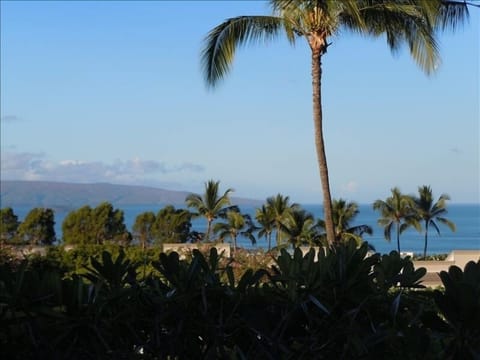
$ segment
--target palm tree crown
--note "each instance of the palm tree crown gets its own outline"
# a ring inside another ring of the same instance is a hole
[[[237,47],[247,44],[268,42],[283,33],[293,45],[298,37],[304,38],[310,46],[311,54],[312,94],[314,129],[316,150],[323,196],[324,214],[327,239],[331,245],[335,240],[334,226],[332,216],[332,205],[323,131],[323,120],[321,96],[322,56],[327,52],[330,37],[341,34],[345,30],[376,37],[385,35],[388,45],[392,51],[398,51],[403,43],[407,45],[413,58],[425,73],[431,73],[438,64],[439,58],[435,34],[436,28],[453,28],[467,16],[468,12],[466,3],[446,0],[270,0],[273,16],[241,16],[228,19],[210,31],[207,36],[202,54],[203,72],[208,85],[215,86],[229,71],[233,61]]]
[[[287,215],[293,210],[298,208],[298,204],[294,203],[290,205],[290,200],[288,196],[284,196],[280,194],[276,194],[278,195],[267,198],[266,202],[267,206],[273,214],[274,221],[274,225],[276,232],[276,246],[281,245],[282,239],[282,223]]]
[[[354,202],[348,202],[343,199],[334,199],[332,204],[333,214],[333,219],[335,226],[335,231],[336,241],[346,242],[350,239],[354,239],[359,246],[363,241],[362,234],[367,234],[371,235],[373,231],[371,227],[367,225],[358,225],[354,226],[351,224],[359,213],[358,204]]]
[[[258,237],[265,237],[267,241],[268,245],[268,251],[272,250],[271,249],[271,235],[275,227],[275,215],[272,209],[268,206],[262,205],[262,207],[256,209],[255,218],[260,226],[258,229]]]
[[[212,223],[230,203],[229,194],[234,190],[229,188],[225,191],[223,195],[220,195],[219,190],[219,181],[209,180],[205,185],[205,191],[203,195],[195,194],[191,194],[186,197],[186,202],[187,206],[196,209],[200,215],[206,218],[207,222],[207,228],[205,236],[205,240],[208,241],[210,237]]]
[[[415,198],[415,208],[418,219],[424,222],[424,257],[426,257],[429,226],[432,226],[436,231],[439,236],[440,234],[440,230],[435,220],[449,227],[451,231],[455,231],[456,227],[454,223],[442,216],[447,213],[446,205],[446,201],[451,199],[447,194],[442,194],[439,198],[437,202],[434,202],[431,188],[425,185],[418,188],[419,197]]]
[[[288,212],[285,216],[280,226],[281,231],[286,234],[288,242],[291,243],[294,248],[302,244],[313,244],[316,235],[314,218],[312,214],[300,208],[295,208]]]
[[[237,247],[237,237],[240,235],[248,238],[254,245],[256,242],[256,240],[252,233],[255,228],[252,221],[251,217],[247,214],[243,214],[236,210],[227,210],[225,218],[226,221],[217,223],[213,226],[214,233],[219,233],[219,236],[222,241],[226,236],[230,237],[233,243],[233,250],[235,254]]]
[[[334,199],[332,202],[332,217],[334,222],[335,234],[335,243],[346,242],[352,239],[360,246],[363,241],[363,235],[366,234],[372,235],[373,231],[369,225],[352,225],[352,223],[359,212],[358,204],[354,202],[348,202],[343,199]],[[318,239],[323,243],[326,237],[325,230],[325,221],[322,219],[318,219],[316,226],[319,234]],[[372,250],[373,247],[369,246]]]
[[[373,210],[379,210],[381,214],[381,218],[378,220],[378,224],[384,228],[384,235],[386,240],[390,241],[393,227],[396,227],[397,249],[400,254],[400,234],[404,232],[408,227],[412,226],[419,230],[419,225],[415,215],[415,204],[413,198],[410,196],[402,194],[400,190],[396,187],[391,190],[392,195],[385,200],[376,200],[373,205]]]

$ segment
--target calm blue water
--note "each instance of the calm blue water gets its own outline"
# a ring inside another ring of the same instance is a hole
[[[457,228],[457,232],[451,232],[448,227],[440,225],[441,236],[439,237],[433,228],[428,237],[428,253],[447,253],[456,249],[480,249],[480,204],[449,204],[447,218],[454,222]],[[387,253],[396,249],[396,237],[392,232],[392,242],[387,242],[383,236],[383,229],[377,225],[379,214],[372,209],[371,205],[360,205],[360,212],[353,225],[359,225],[363,224],[370,225],[374,230],[372,237],[367,235],[363,238],[373,245],[378,252]],[[416,253],[423,253],[424,236],[414,230],[409,230],[401,235],[401,251],[410,251]],[[147,211],[158,212],[163,206],[145,205],[123,206],[117,207],[124,211],[126,227],[130,230],[138,214]],[[61,237],[61,225],[68,212],[75,209],[56,209],[55,215],[57,239]],[[248,239],[238,239],[239,246],[249,248],[255,247],[266,248],[267,244],[264,238],[258,240],[257,245],[253,247]],[[322,207],[318,205],[304,205],[304,209],[311,212],[317,218],[322,217]],[[207,222],[202,218],[193,220],[192,230],[205,231]],[[14,211],[21,221],[32,208],[24,207],[15,207]],[[242,212],[254,215],[255,207],[242,207]]]

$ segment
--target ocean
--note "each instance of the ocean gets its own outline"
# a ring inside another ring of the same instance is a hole
[[[428,254],[448,253],[453,250],[480,249],[480,204],[448,204],[448,212],[445,217],[454,222],[457,228],[457,232],[451,232],[449,228],[441,224],[439,226],[441,232],[440,236],[431,227],[428,237]],[[396,249],[396,235],[392,232],[392,242],[387,242],[384,238],[383,229],[376,224],[380,214],[374,211],[371,205],[359,205],[360,211],[353,225],[370,225],[373,229],[373,236],[365,235],[364,239],[374,246],[376,252],[387,253]],[[401,252],[423,253],[424,239],[423,235],[412,229],[403,233],[400,238]],[[163,205],[124,205],[115,208],[123,209],[126,227],[130,230],[135,221],[136,216],[143,212],[148,211],[158,212]],[[61,238],[61,225],[65,217],[71,209],[55,209],[55,227],[57,238]],[[238,245],[245,248],[266,248],[267,244],[265,238],[257,239],[257,245],[252,245],[249,239],[243,238],[238,238]],[[322,218],[322,205],[303,205],[304,209],[310,212],[317,218]],[[192,230],[205,231],[207,221],[203,218],[197,218],[192,223]],[[13,207],[14,211],[21,221],[32,208],[26,207]],[[252,215],[255,213],[255,207],[241,207],[241,212]]]

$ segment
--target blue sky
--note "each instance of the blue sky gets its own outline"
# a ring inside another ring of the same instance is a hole
[[[104,182],[155,186],[169,189],[201,192],[205,180],[219,179],[224,188],[234,187],[236,196],[262,199],[279,192],[300,203],[321,203],[320,183],[314,149],[309,50],[301,38],[293,49],[283,38],[265,45],[241,49],[238,53],[231,74],[213,91],[207,89],[201,74],[200,53],[206,33],[225,19],[233,16],[271,13],[267,4],[259,1],[231,2],[210,1],[100,2],[89,1],[27,2],[1,1],[1,178],[79,182]],[[412,62],[406,49],[392,56],[384,41],[346,34],[334,39],[323,61],[323,95],[325,135],[333,196],[366,203],[388,196],[392,187],[397,186],[406,193],[415,193],[418,185],[431,185],[435,194],[448,193],[454,202],[479,202],[479,10],[472,9],[469,23],[454,34],[440,34],[442,62],[435,75],[428,77]]]

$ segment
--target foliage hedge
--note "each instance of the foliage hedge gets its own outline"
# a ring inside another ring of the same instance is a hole
[[[414,269],[410,258],[402,259],[397,252],[367,257],[367,244],[357,248],[354,241],[319,252],[317,262],[313,250],[303,256],[298,248],[292,255],[283,249],[275,259],[264,257],[265,262],[271,264],[241,271],[241,261],[251,261],[247,255],[241,260],[222,259],[213,248],[207,255],[193,249],[192,256],[182,260],[177,253],[164,254],[151,249],[145,253],[128,248],[113,247],[100,253],[92,247],[79,248],[67,253],[60,248],[52,248],[45,257],[34,256],[17,262],[4,251],[0,257],[0,346],[3,359],[243,359],[419,359],[477,359],[480,355],[480,262],[471,262],[462,270],[454,266],[441,274],[445,290],[424,290],[419,282],[426,270]]]

